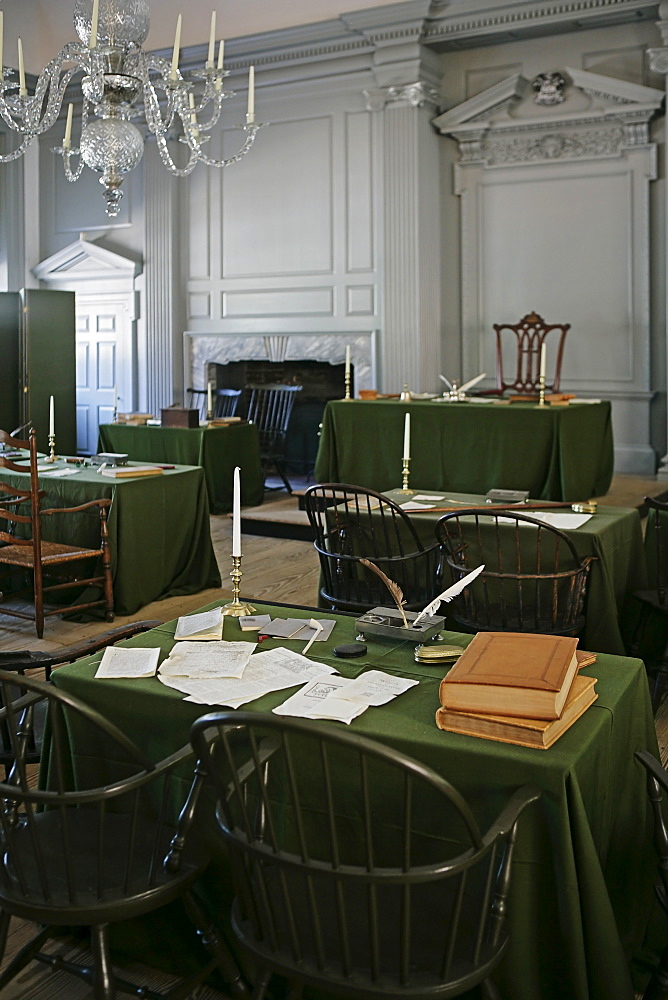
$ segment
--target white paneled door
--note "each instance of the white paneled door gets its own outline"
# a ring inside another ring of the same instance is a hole
[[[129,295],[121,293],[103,296],[76,294],[76,397],[77,419],[77,451],[81,454],[95,454],[98,450],[98,424],[112,422],[115,394],[119,411],[132,411],[132,382],[130,366],[132,321]]]

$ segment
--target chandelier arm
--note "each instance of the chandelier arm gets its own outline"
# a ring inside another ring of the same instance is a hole
[[[207,156],[200,151],[199,156],[196,158],[207,166],[218,168],[223,168],[239,161],[251,148],[255,140],[256,133],[263,125],[253,125],[249,126],[244,126],[248,133],[243,144],[236,154],[228,158],[224,158],[219,160]]]
[[[165,134],[172,126],[176,109],[176,95],[180,88],[173,88],[166,83],[170,69],[170,64],[163,58],[151,54],[145,55],[140,64],[140,77],[144,93],[144,106],[146,121],[150,132],[156,135]],[[159,98],[151,76],[151,71],[155,72],[163,83],[162,89],[166,95],[167,103],[166,114],[162,113]],[[183,85],[183,80],[179,72],[177,80]]]
[[[26,149],[36,136],[29,134],[25,135],[20,144],[13,152],[5,155],[0,155],[0,163],[8,163],[16,160],[25,153]]]
[[[36,135],[42,134],[54,125],[60,111],[67,86],[74,75],[80,71],[87,72],[89,61],[86,49],[76,43],[68,43],[59,53],[40,73],[34,93],[31,97],[16,95],[5,98],[4,91],[0,94],[0,114],[10,127],[25,134]],[[65,62],[75,62],[74,66],[66,70],[62,67]]]
[[[187,165],[181,168],[176,165],[169,152],[165,135],[161,134],[156,134],[156,141],[159,152],[164,165],[176,176],[181,177],[186,177],[194,170],[199,158],[196,152],[191,149],[189,159]]]

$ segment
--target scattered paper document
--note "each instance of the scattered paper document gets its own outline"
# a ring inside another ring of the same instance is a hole
[[[137,678],[150,677],[155,675],[160,652],[160,647],[141,648],[137,647],[107,647],[95,675],[96,678],[110,679],[121,678]]]
[[[418,494],[413,497],[414,502],[424,503],[439,502],[445,499],[444,495]]]
[[[422,502],[417,502],[414,500],[407,501],[399,505],[405,512],[425,511],[431,509],[437,505],[434,503],[430,504]]]
[[[160,674],[164,676],[177,676],[202,679],[220,677],[240,678],[257,644],[243,641],[236,642],[214,641],[203,644],[199,641],[184,640],[175,644],[169,656],[160,666]]]
[[[195,640],[221,640],[223,628],[222,608],[218,607],[209,611],[187,616],[179,617],[174,636],[176,640],[186,639]]]
[[[341,696],[354,680],[337,675],[325,676],[315,678],[273,710],[277,714],[312,719],[323,719],[343,722],[347,724],[364,712],[368,705],[361,701],[349,700]]]
[[[209,705],[224,705],[235,708],[261,697],[268,693],[303,684],[322,673],[335,673],[334,668],[310,660],[301,654],[281,647],[252,655],[240,678],[210,678],[202,679],[157,675],[163,684],[176,689],[188,696],[187,700]]]
[[[242,631],[260,631],[264,629],[270,624],[271,616],[267,614],[262,615],[240,616],[238,619],[239,624]]]
[[[345,698],[362,701],[367,705],[379,706],[385,704],[419,683],[418,680],[410,679],[389,674],[383,671],[372,669],[367,670],[356,678],[346,687]]]
[[[562,530],[571,530],[579,528],[591,519],[592,515],[566,512],[562,513],[528,511],[528,515],[542,522]]]
[[[336,624],[335,620],[327,619],[318,619],[319,630],[310,625],[308,619],[273,619],[269,625],[261,629],[262,634],[272,637],[277,637],[310,641],[316,635],[318,641],[324,641],[328,638]]]
[[[42,474],[46,477],[57,478],[62,478],[71,475],[77,474],[79,470],[77,468],[68,467],[48,471],[46,471]]]

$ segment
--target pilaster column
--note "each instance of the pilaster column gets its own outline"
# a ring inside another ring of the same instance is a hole
[[[668,2],[664,0],[659,5],[658,11],[660,19],[657,23],[660,32],[663,45],[657,48],[647,49],[651,71],[664,75],[664,84],[668,95]],[[659,468],[657,472],[657,479],[668,482],[668,453],[661,458]],[[666,316],[668,316],[668,254],[664,263],[664,293]],[[668,234],[668,202],[664,206],[663,230],[665,244],[665,234]]]
[[[385,92],[382,127],[382,287],[383,302],[380,359],[382,384],[385,391],[400,391],[405,382],[412,391],[436,390],[441,361],[440,326],[440,264],[438,140],[429,123],[434,111],[426,109],[424,86],[417,83],[400,88],[388,88]],[[379,91],[367,95],[370,107],[378,110]]]
[[[182,330],[179,326],[179,273],[177,213],[178,181],[163,165],[155,144],[147,143],[144,155],[145,218],[144,245],[145,271],[143,320],[140,326],[138,349],[138,384],[145,387],[145,398],[139,400],[140,409],[159,415],[161,408],[170,406],[180,393],[175,383],[175,374],[181,371],[177,360]]]

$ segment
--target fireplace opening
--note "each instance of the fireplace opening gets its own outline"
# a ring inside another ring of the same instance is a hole
[[[289,473],[307,476],[313,473],[319,440],[319,430],[325,406],[330,399],[341,399],[345,394],[345,365],[313,360],[295,360],[273,361],[256,359],[246,361],[208,362],[206,366],[207,380],[213,383],[214,388],[244,389],[237,412],[242,417],[246,417],[249,395],[248,385],[274,384],[302,385],[302,390],[297,396],[286,437],[286,466]],[[351,393],[354,394],[354,371],[351,367]]]

